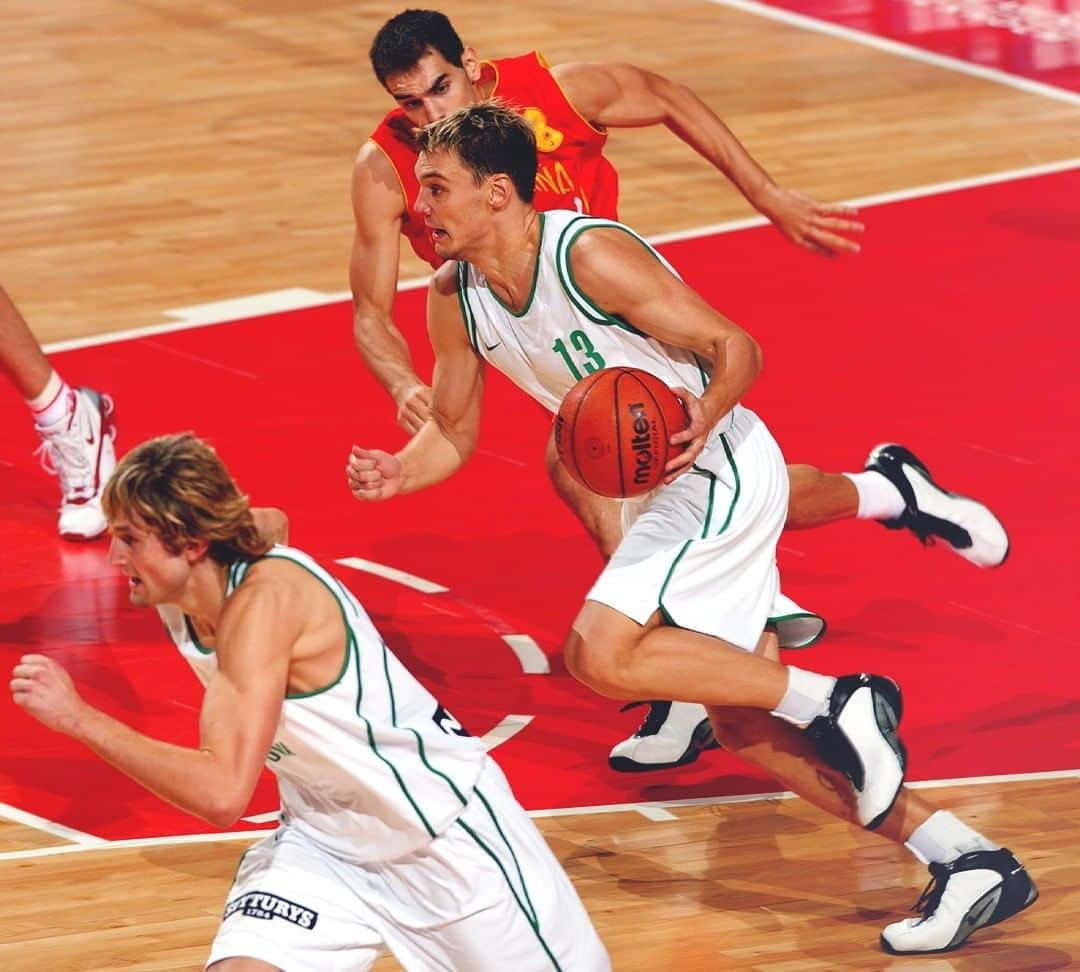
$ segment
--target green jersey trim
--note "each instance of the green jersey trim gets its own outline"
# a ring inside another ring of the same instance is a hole
[[[800,620],[812,620],[820,622],[820,627],[815,635],[797,644],[790,644],[786,646],[780,646],[790,650],[800,650],[814,646],[823,638],[829,625],[824,618],[811,612],[804,611],[780,616],[769,616],[768,623],[773,626],[777,626],[781,623]]]
[[[664,596],[672,580],[679,563],[692,544],[708,537],[712,522],[716,488],[716,475],[708,470],[701,469],[695,465],[692,471],[709,477],[709,488],[706,513],[700,537],[686,541],[674,558],[662,585],[658,598],[658,606],[666,625],[680,627],[678,622],[664,603]],[[713,536],[719,536],[726,530],[730,523],[741,492],[741,479],[731,450],[725,435],[721,433],[720,438],[725,455],[734,475],[734,490],[728,510],[723,522]]]
[[[521,319],[529,312],[535,296],[539,275],[543,250],[543,242],[546,224],[545,214],[541,212],[537,214],[539,218],[539,234],[532,278],[529,292],[521,311],[515,311],[501,300],[489,285],[488,290],[495,302],[514,318]]]
[[[592,322],[604,326],[616,326],[638,336],[649,337],[620,316],[610,314],[593,301],[579,286],[573,273],[569,255],[571,247],[584,232],[596,228],[608,228],[621,231],[639,241],[657,261],[662,263],[661,257],[643,238],[628,227],[618,223],[583,216],[573,220],[564,227],[556,247],[556,268],[564,291],[578,310]]]
[[[519,908],[534,932],[538,941],[557,972],[562,972],[562,967],[552,952],[541,932],[538,920],[523,903],[501,860],[488,844],[469,825],[459,818],[456,822],[494,862],[502,874]]]
[[[478,787],[473,790],[483,804],[499,835],[509,851],[515,867],[529,911],[532,915],[534,924],[538,926],[539,921],[526,884],[524,875],[512,845],[502,829],[491,805]]]
[[[337,579],[327,573],[327,577],[335,583],[343,593],[339,595],[328,580],[301,560],[288,554],[275,554],[271,552],[263,556],[285,560],[303,569],[321,582],[338,604],[346,634],[346,640],[343,665],[336,680],[325,688],[306,693],[286,693],[286,700],[295,700],[311,698],[325,693],[341,682],[348,668],[350,658],[355,660],[356,676],[356,701],[354,710],[358,718],[363,722],[369,745],[374,755],[387,766],[407,800],[431,838],[435,838],[437,834],[411,793],[396,766],[379,750],[370,720],[360,712],[363,695],[359,645],[346,609],[349,599]],[[429,771],[443,779],[464,806],[468,802],[450,778],[432,766],[427,758],[421,737],[414,729],[408,729],[417,741],[418,757]],[[397,729],[396,710],[392,680],[389,672],[388,647],[383,640],[383,666],[391,703],[392,723]],[[241,581],[246,576],[247,570],[239,571]]]
[[[468,263],[459,263],[457,267],[457,294],[467,338],[475,350],[479,351],[476,332],[477,328],[476,319],[472,311],[467,294],[468,286]]]

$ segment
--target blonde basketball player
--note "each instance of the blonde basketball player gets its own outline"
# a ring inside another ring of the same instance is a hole
[[[44,724],[74,737],[161,798],[217,826],[230,827],[246,809],[264,763],[277,777],[282,809],[282,825],[243,855],[206,965],[216,972],[363,972],[387,947],[407,970],[438,972],[607,972],[608,957],[571,883],[494,763],[393,655],[356,599],[336,579],[298,549],[270,544],[219,458],[190,434],[151,439],[124,458],[106,488],[104,504],[113,536],[110,559],[128,576],[132,604],[157,607],[174,642],[206,687],[197,749],[176,746],[143,735],[81,701],[63,667],[40,655],[25,656],[13,672],[14,700]]]
[[[460,468],[476,447],[486,360],[553,411],[583,372],[614,365],[642,367],[678,387],[691,419],[689,428],[671,438],[686,450],[667,465],[667,480],[628,529],[573,623],[562,652],[573,675],[613,699],[665,698],[706,704],[719,740],[822,808],[904,843],[930,867],[938,890],[924,898],[923,917],[893,923],[881,935],[885,949],[897,952],[945,951],[958,946],[978,927],[1003,920],[1032,903],[1038,894],[1022,865],[1008,852],[902,787],[906,756],[896,732],[902,709],[898,687],[881,676],[851,675],[835,679],[779,663],[768,621],[779,583],[774,551],[787,514],[787,478],[783,456],[762,420],[738,404],[761,367],[761,351],[751,337],[692,292],[637,235],[622,225],[566,212],[538,213],[530,204],[535,175],[535,146],[529,126],[506,107],[475,105],[424,129],[417,168],[421,189],[417,204],[440,255],[451,261],[438,271],[429,290],[429,329],[436,354],[433,417],[398,454],[354,447],[347,464],[348,487],[361,500],[385,499],[438,483]]]

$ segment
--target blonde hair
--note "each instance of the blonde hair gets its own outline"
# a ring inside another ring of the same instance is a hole
[[[493,99],[466,107],[424,127],[418,135],[418,146],[426,154],[442,151],[456,156],[472,174],[475,184],[480,187],[488,176],[499,173],[509,176],[519,197],[526,203],[531,203],[534,197],[538,163],[535,136],[524,118],[503,102]]]
[[[152,438],[130,451],[117,466],[105,487],[102,499],[103,509],[110,523],[122,514],[137,516],[158,536],[169,553],[177,554],[190,542],[209,540],[209,556],[217,562],[228,565],[237,561],[258,559],[273,545],[259,534],[246,496],[239,489],[221,460],[208,444],[190,432]]]

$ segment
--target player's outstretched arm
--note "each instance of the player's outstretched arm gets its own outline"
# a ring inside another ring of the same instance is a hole
[[[88,746],[104,760],[168,802],[219,827],[231,827],[247,807],[273,739],[286,690],[291,647],[300,631],[299,604],[284,591],[266,593],[252,576],[233,596],[222,615],[217,634],[217,652],[220,668],[207,687],[200,719],[200,746],[195,750],[148,737],[83,701],[63,666],[42,655],[25,655],[13,671],[11,686],[15,702],[49,728],[67,734]]]
[[[605,127],[641,127],[661,123],[728,177],[752,205],[762,213],[792,242],[824,255],[858,251],[859,244],[841,234],[860,233],[864,226],[854,218],[858,211],[845,205],[820,203],[810,197],[776,185],[725,124],[690,88],[626,63],[573,62],[555,66],[552,72],[578,110],[594,124]]]
[[[583,232],[570,247],[570,266],[576,285],[596,306],[665,343],[688,349],[712,364],[712,377],[699,400],[685,389],[676,389],[686,406],[691,425],[671,438],[673,444],[685,444],[685,450],[668,464],[666,482],[688,469],[700,454],[710,429],[742,398],[760,371],[762,360],[761,349],[748,333],[719,313],[659,261],[654,253],[635,237],[620,229],[594,228]]]
[[[400,233],[405,205],[399,183],[391,165],[374,143],[368,142],[360,150],[353,168],[352,193],[355,228],[349,271],[354,311],[354,335],[357,347],[371,373],[395,401],[398,423],[411,434],[417,432],[430,415],[431,389],[416,373],[407,343],[391,317],[398,279]]]
[[[439,268],[429,287],[428,300],[429,335],[435,355],[432,414],[430,419],[399,453],[392,455],[383,451],[353,447],[346,468],[347,483],[354,497],[359,500],[384,500],[401,493],[415,492],[446,480],[465,463],[475,450],[478,436],[483,387],[483,364],[468,342],[456,291],[456,264],[451,263]]]

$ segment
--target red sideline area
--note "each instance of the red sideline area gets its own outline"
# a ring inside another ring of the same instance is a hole
[[[896,676],[906,690],[905,732],[914,779],[1059,770],[1080,767],[1080,705],[1076,691],[1080,637],[1067,619],[1075,598],[1079,467],[1072,443],[1078,417],[1075,371],[1080,225],[1080,170],[871,208],[863,254],[831,263],[789,247],[769,228],[687,240],[662,248],[696,288],[761,340],[766,368],[748,403],[768,419],[790,459],[833,469],[858,469],[871,445],[893,438],[912,446],[946,485],[990,500],[1012,532],[1013,553],[1003,569],[984,573],[942,549],[925,551],[910,537],[861,522],[783,536],[780,557],[786,591],[829,617],[829,637],[799,661],[827,673],[872,669]],[[428,595],[340,566],[335,571],[360,596],[396,651],[471,731],[484,734],[508,714],[534,716],[528,727],[495,751],[525,806],[535,809],[770,791],[776,785],[721,752],[677,773],[623,776],[606,769],[606,753],[638,720],[568,678],[558,660],[562,637],[599,566],[598,556],[547,485],[540,458],[550,419],[495,375],[489,383],[481,451],[457,477],[434,490],[379,506],[360,506],[344,490],[343,465],[351,442],[395,448],[404,438],[352,349],[348,307],[335,305],[73,351],[54,359],[67,378],[109,391],[116,399],[122,450],[157,433],[191,428],[213,441],[255,503],[280,505],[291,514],[294,542],[325,560],[359,556],[444,584],[450,593]],[[66,663],[91,700],[148,733],[194,744],[199,696],[194,678],[168,644],[154,614],[127,607],[125,585],[107,566],[105,541],[79,546],[60,542],[54,531],[55,487],[30,456],[36,443],[25,409],[7,385],[0,392],[0,546],[0,662],[6,672],[23,652],[43,651]],[[6,691],[0,697],[5,746],[0,761],[0,801],[108,839],[200,831],[204,825],[164,805],[63,737],[45,731],[14,708]],[[530,634],[552,660],[552,675],[525,675],[500,635]],[[424,294],[402,293],[398,319],[419,341]],[[250,812],[274,809],[272,784],[262,784]]]
[[[762,0],[771,6],[903,43],[931,53],[948,56],[1074,92],[1080,92],[1080,0],[860,0]]]

